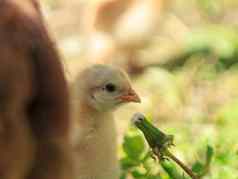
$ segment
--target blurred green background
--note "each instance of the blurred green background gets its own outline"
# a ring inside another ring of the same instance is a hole
[[[161,22],[154,25],[153,35],[146,37],[143,47],[133,46],[135,64],[131,67],[123,66],[130,74],[135,87],[142,99],[142,105],[128,105],[117,111],[116,115],[121,146],[119,150],[123,171],[122,178],[153,179],[186,178],[182,171],[172,163],[165,163],[161,166],[147,155],[148,148],[143,139],[141,133],[131,126],[130,119],[133,113],[139,111],[145,113],[155,125],[167,133],[175,135],[175,145],[172,149],[175,155],[196,171],[202,171],[206,162],[206,152],[213,151],[212,160],[202,179],[238,179],[238,55],[238,0],[171,0],[167,6],[157,10]],[[89,1],[77,0],[44,0],[41,4],[51,32],[55,38],[61,51],[65,68],[69,81],[73,80],[78,71],[88,64],[92,63],[91,59],[86,58],[85,51],[85,45],[88,41],[83,21],[90,22],[90,18],[84,14],[86,10],[91,14],[95,13],[88,8],[104,2],[100,0]],[[147,21],[141,21],[141,27],[143,30],[143,24]],[[111,58],[111,61],[120,61],[116,58]],[[110,30],[111,39],[115,38]],[[124,51],[120,50],[120,55],[124,55]],[[125,56],[124,61],[129,60]],[[147,22],[153,21],[148,18]],[[180,174],[172,174],[177,172]]]

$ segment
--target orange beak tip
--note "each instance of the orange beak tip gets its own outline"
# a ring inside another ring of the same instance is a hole
[[[134,92],[130,92],[129,94],[119,96],[119,99],[123,101],[124,102],[128,102],[141,103],[141,100],[139,96],[133,91]]]

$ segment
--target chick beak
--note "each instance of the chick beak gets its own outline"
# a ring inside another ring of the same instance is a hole
[[[130,89],[128,92],[118,97],[118,99],[122,100],[124,102],[131,102],[140,103],[141,102],[140,98],[137,94],[133,89]]]

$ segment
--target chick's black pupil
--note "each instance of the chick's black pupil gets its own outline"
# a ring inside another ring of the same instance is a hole
[[[109,92],[114,92],[116,90],[116,86],[114,84],[110,83],[108,83],[107,85],[106,83],[105,89]]]

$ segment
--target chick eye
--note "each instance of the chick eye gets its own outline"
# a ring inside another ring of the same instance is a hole
[[[110,83],[106,84],[105,87],[106,91],[110,92],[114,92],[116,90],[116,86],[114,84]]]

